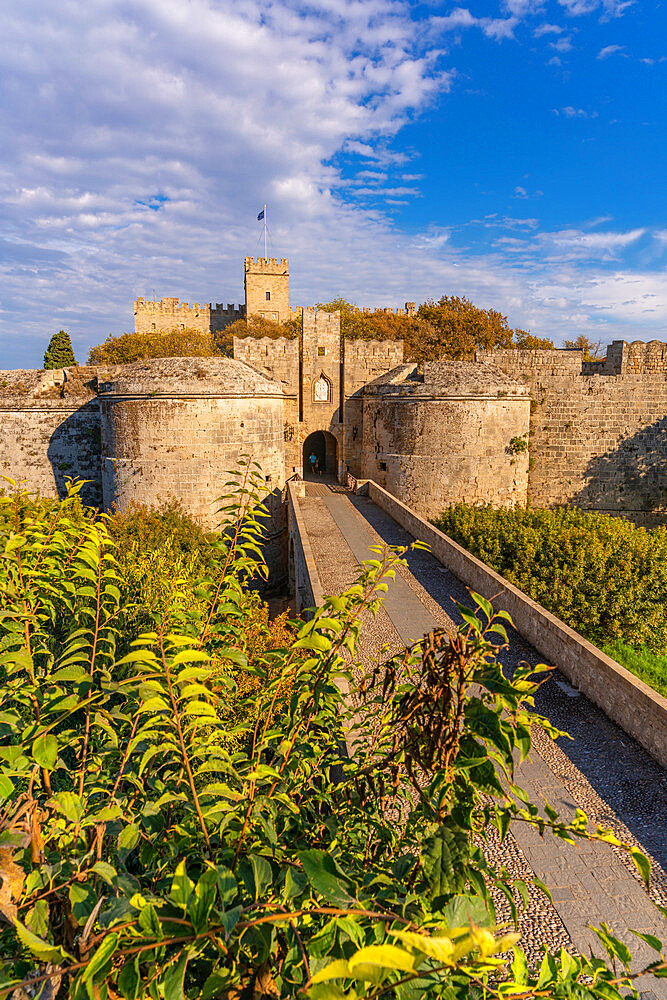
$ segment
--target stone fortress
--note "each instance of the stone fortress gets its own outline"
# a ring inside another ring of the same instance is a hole
[[[113,368],[83,367],[52,371],[25,370],[0,372],[0,407],[4,429],[0,441],[0,472],[46,495],[63,495],[67,477],[86,478],[85,501],[107,509],[174,497],[207,526],[215,525],[215,498],[242,453],[261,463],[267,490],[278,504],[286,479],[302,474],[313,451],[326,475],[345,484],[349,478],[372,479],[424,516],[433,516],[453,502],[554,506],[568,503],[630,517],[647,525],[667,520],[667,344],[615,341],[602,362],[584,362],[580,350],[480,351],[473,362],[404,363],[402,341],[342,340],[339,313],[289,307],[289,260],[245,258],[245,307],[180,304],[178,298],[135,302],[135,330],[170,330],[177,326],[219,329],[240,316],[262,315],[281,321],[296,315],[302,319],[300,336],[290,339],[234,338],[234,358],[163,358]]]

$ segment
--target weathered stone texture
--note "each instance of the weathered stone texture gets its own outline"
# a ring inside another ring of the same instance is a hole
[[[0,372],[0,409],[2,428],[0,435],[0,474],[22,482],[26,488],[49,497],[65,496],[67,478],[88,480],[82,491],[82,499],[93,506],[101,503],[100,454],[100,429],[99,408],[96,397],[96,369],[82,368],[43,370],[17,370]]]
[[[460,362],[425,364],[422,377],[415,366],[405,365],[365,387],[363,398],[362,478],[372,479],[425,517],[435,516],[447,506],[458,502],[506,505],[526,502],[528,453],[523,450],[528,434],[530,407],[527,389],[491,365]]]
[[[218,521],[215,500],[221,495],[230,470],[236,469],[243,454],[261,463],[268,495],[284,482],[283,441],[283,395],[280,385],[240,362],[221,358],[157,359],[126,366],[116,377],[100,385],[102,424],[102,463],[104,504],[125,509],[132,501],[149,504],[160,498],[179,497],[187,510],[207,527],[214,527]]]
[[[289,319],[291,315],[289,304],[289,258],[258,258],[256,262],[252,257],[246,257],[244,272],[246,309],[248,317],[257,316],[281,323]]]
[[[531,504],[550,507],[571,502],[584,508],[625,514],[642,523],[651,523],[667,517],[667,346],[654,341],[648,344],[616,342],[610,346],[606,362],[601,363],[610,374],[585,374],[591,363],[568,366],[581,352],[536,352],[508,351],[478,352],[479,359],[492,358],[494,363],[529,386],[532,395],[530,439],[531,463],[528,492]],[[565,355],[562,362],[540,359],[539,355],[559,354]]]

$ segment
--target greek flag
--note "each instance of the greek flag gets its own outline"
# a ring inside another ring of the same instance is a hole
[[[259,221],[263,220],[264,219],[264,215],[265,213],[263,208],[262,211],[258,214],[257,219]]]

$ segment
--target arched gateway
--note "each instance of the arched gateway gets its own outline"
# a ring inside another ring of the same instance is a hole
[[[325,476],[337,478],[338,468],[338,443],[334,435],[326,431],[319,430],[312,433],[305,439],[303,446],[303,462],[304,478],[313,478],[311,456],[316,455],[315,477]]]

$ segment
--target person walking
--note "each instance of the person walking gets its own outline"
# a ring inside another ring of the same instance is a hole
[[[309,457],[311,471],[312,476],[316,475],[318,462],[317,456],[313,451]]]

